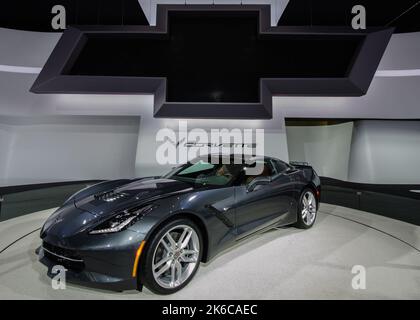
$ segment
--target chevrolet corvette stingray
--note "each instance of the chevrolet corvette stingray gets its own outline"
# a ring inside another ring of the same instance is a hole
[[[173,169],[163,176],[109,181],[99,183],[82,190],[72,196],[48,218],[41,230],[42,244],[38,250],[40,261],[48,266],[48,275],[53,276],[52,267],[59,264],[66,268],[67,281],[91,286],[104,287],[118,291],[129,289],[142,289],[143,285],[157,294],[169,294],[180,290],[193,278],[201,262],[206,262],[225,249],[241,240],[260,232],[280,226],[292,225],[306,229],[312,227],[315,221],[321,192],[320,180],[313,168],[306,163],[286,163],[273,157],[252,157],[245,162],[236,155],[216,157],[219,161],[213,161],[215,155],[201,157]],[[258,164],[261,169],[257,175],[255,169]]]

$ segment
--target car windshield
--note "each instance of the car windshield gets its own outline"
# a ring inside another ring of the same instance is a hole
[[[174,169],[162,177],[174,179],[196,184],[220,186],[224,186],[230,184],[238,175],[243,168],[243,165],[235,164],[225,164],[221,163],[217,164],[213,164],[204,160],[198,160],[200,161],[189,162],[186,164]]]

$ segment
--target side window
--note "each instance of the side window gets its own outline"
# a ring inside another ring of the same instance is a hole
[[[275,168],[276,166],[276,170],[277,172],[275,173],[279,174],[287,170],[288,169],[288,165],[282,161],[278,160],[273,160],[274,162]]]
[[[277,163],[277,161],[273,159],[272,158],[269,162],[271,166],[272,170],[272,174],[270,175],[276,175],[280,173]]]
[[[274,175],[277,173],[276,169],[272,163],[271,161],[264,161],[263,163],[264,165],[263,170],[260,174],[256,175],[246,175],[244,171],[243,174],[238,180],[239,180],[239,185],[247,185],[253,181],[256,177],[265,176],[269,177]]]
[[[264,169],[262,174],[260,175],[268,176],[272,176],[276,174],[277,174],[276,168],[273,164],[271,160],[267,161],[264,161]]]

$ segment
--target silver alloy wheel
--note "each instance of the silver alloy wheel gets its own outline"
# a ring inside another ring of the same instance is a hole
[[[302,198],[302,209],[301,213],[303,222],[308,226],[310,226],[314,221],[316,216],[317,206],[316,202],[315,197],[311,191],[306,191]]]
[[[172,228],[167,232],[163,236],[156,247],[153,257],[152,263],[153,275],[156,282],[162,287],[172,289],[182,285],[191,275],[195,269],[199,259],[200,241],[197,233],[191,226],[185,225],[180,225]]]

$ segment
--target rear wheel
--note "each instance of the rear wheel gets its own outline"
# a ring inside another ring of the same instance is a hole
[[[203,243],[201,234],[199,228],[191,221],[187,219],[179,219],[170,222],[161,228],[150,240],[150,245],[147,245],[144,257],[141,264],[139,272],[141,281],[147,288],[156,293],[163,294],[170,294],[175,292],[186,286],[193,277],[197,271],[201,260]]]
[[[315,222],[317,213],[317,204],[315,196],[312,190],[306,188],[302,193],[299,201],[297,221],[295,226],[299,228],[306,229],[312,227]]]

